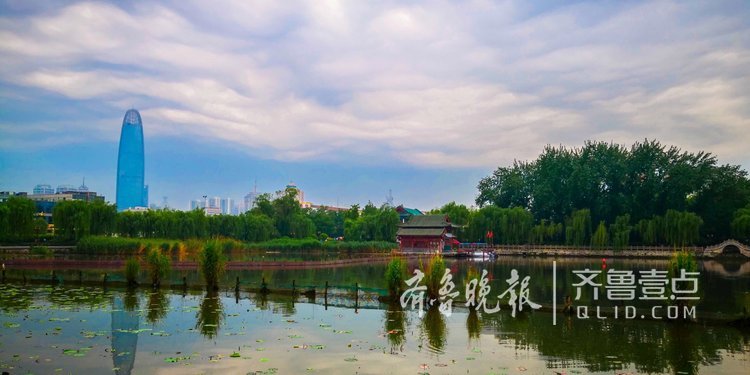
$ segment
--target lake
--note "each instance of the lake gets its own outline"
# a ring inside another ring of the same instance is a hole
[[[170,280],[175,287],[154,291],[144,287],[135,290],[78,283],[77,270],[55,270],[62,283],[48,283],[50,271],[26,271],[28,282],[26,286],[13,275],[0,288],[0,370],[15,374],[71,374],[90,373],[137,374],[266,373],[293,374],[310,373],[335,374],[426,373],[435,374],[676,373],[745,374],[750,360],[750,331],[725,323],[747,314],[750,304],[750,261],[699,261],[699,300],[693,302],[699,323],[647,319],[583,319],[575,315],[556,314],[556,325],[549,309],[530,312],[528,308],[513,317],[505,301],[496,313],[470,310],[463,306],[465,278],[469,268],[488,271],[492,307],[497,295],[508,287],[506,280],[514,268],[521,277],[529,275],[529,298],[548,308],[553,296],[553,258],[502,257],[494,261],[447,261],[460,292],[450,316],[442,315],[435,306],[422,312],[379,301],[378,296],[385,294],[384,263],[325,269],[230,271],[224,277],[225,290],[215,293],[178,288],[183,276],[189,279],[189,284],[200,284],[199,274],[191,271],[173,271]],[[565,295],[575,296],[575,270],[603,270],[600,259],[556,259],[556,298],[560,305]],[[607,259],[606,270],[666,270],[667,260]],[[575,304],[613,308],[622,302],[594,300],[590,290],[585,290]],[[645,312],[659,302],[635,301],[625,303]],[[264,278],[273,293],[266,295],[247,291],[258,286]],[[84,280],[96,280],[103,271],[86,270]],[[292,283],[300,293],[315,288],[316,294],[291,296]],[[237,295],[233,286],[239,276],[242,285]],[[327,299],[322,295],[326,280],[330,285]],[[419,261],[411,261],[410,266],[420,268]],[[109,271],[113,280],[121,276]]]

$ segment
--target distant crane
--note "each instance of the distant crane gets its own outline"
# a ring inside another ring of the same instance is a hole
[[[391,207],[395,206],[393,204],[394,199],[392,194],[392,190],[390,189],[389,188],[388,195],[386,195],[386,202],[385,202],[387,206]]]

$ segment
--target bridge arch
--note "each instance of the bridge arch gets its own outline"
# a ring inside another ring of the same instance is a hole
[[[725,254],[736,254],[738,253],[746,257],[750,258],[750,246],[743,244],[740,242],[733,239],[729,239],[719,244],[711,246],[706,247],[704,251],[704,255],[711,257],[719,256]]]

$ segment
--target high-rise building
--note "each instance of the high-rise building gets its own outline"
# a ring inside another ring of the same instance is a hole
[[[217,196],[213,197],[208,199],[208,208],[215,208],[220,209],[221,202],[221,198]]]
[[[143,130],[141,117],[138,111],[134,109],[130,109],[125,114],[122,125],[118,156],[117,179],[116,202],[118,211],[122,211],[131,208],[148,206],[147,188],[144,182],[144,174],[145,167]]]
[[[221,214],[230,215],[232,214],[232,210],[234,202],[232,198],[223,198],[220,203],[221,213]]]
[[[72,185],[66,184],[62,184],[64,185],[58,185],[55,192],[57,194],[61,194],[67,192],[78,191],[78,188]]]
[[[259,194],[257,190],[257,181],[256,179],[253,186],[253,190],[249,192],[245,195],[242,203],[243,203],[242,211],[244,212],[252,210],[255,206],[255,202]]]
[[[39,184],[35,186],[33,190],[33,194],[54,194],[55,192],[51,185],[47,184]]]
[[[205,201],[203,200],[191,200],[190,205],[190,210],[201,209],[203,209],[205,206]]]

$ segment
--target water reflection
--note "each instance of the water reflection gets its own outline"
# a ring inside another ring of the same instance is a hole
[[[448,331],[445,318],[440,312],[437,304],[430,307],[425,313],[423,317],[421,326],[423,335],[426,334],[427,344],[427,349],[431,352],[438,354],[443,354],[446,343]]]
[[[201,301],[196,317],[196,324],[195,326],[203,336],[209,339],[214,339],[217,335],[224,318],[223,305],[220,297],[217,291],[208,291]]]
[[[466,326],[468,333],[469,342],[478,341],[479,339],[482,328],[481,322],[478,315],[476,309],[472,308],[468,312],[466,320]]]
[[[149,323],[154,324],[163,319],[167,314],[169,307],[169,301],[166,297],[164,293],[161,289],[155,289],[149,294],[148,298],[146,319]]]
[[[124,309],[129,312],[131,312],[139,309],[140,301],[139,297],[135,288],[128,288],[124,293],[121,301],[122,303],[120,307],[113,307],[113,309]]]
[[[129,375],[133,368],[135,361],[135,357],[138,340],[139,318],[138,313],[135,311],[138,306],[138,297],[134,290],[128,290],[123,296],[117,295],[113,297],[111,317],[111,328],[112,332],[111,339],[113,366],[115,374]]]
[[[559,326],[552,326],[546,316],[539,314],[528,314],[527,319],[514,319],[508,314],[499,313],[486,316],[485,330],[495,335],[500,343],[510,343],[515,349],[534,350],[545,356],[552,357],[550,367],[556,367],[556,362],[567,359],[581,361],[582,366],[590,371],[601,372],[621,370],[632,364],[640,372],[655,373],[668,371],[675,372],[696,373],[699,365],[711,365],[721,361],[722,350],[733,352],[747,352],[750,333],[724,327],[701,326],[688,323],[670,323],[636,320],[600,320],[596,319],[580,320],[568,316]]]
[[[717,274],[727,278],[737,278],[750,275],[750,261],[726,260],[706,260],[701,263],[704,270]]]
[[[321,371],[354,373],[354,365],[402,373],[413,373],[419,369],[399,366],[400,361],[433,365],[436,356],[459,362],[445,361],[448,373],[484,373],[497,371],[497,357],[509,368],[528,367],[528,373],[566,372],[683,373],[741,373],[750,351],[750,332],[729,326],[621,319],[580,319],[559,314],[557,327],[551,324],[551,315],[538,310],[512,318],[506,308],[495,314],[483,314],[455,305],[452,317],[442,315],[435,306],[419,318],[414,310],[403,310],[399,304],[360,304],[359,313],[355,315],[353,293],[332,294],[338,308],[331,304],[327,311],[319,306],[294,301],[288,293],[215,293],[191,292],[187,298],[166,290],[130,290],[113,288],[109,293],[99,287],[53,286],[34,281],[23,287],[20,283],[0,284],[0,364],[16,352],[22,353],[16,361],[27,366],[40,366],[29,357],[53,358],[47,368],[39,368],[33,373],[52,373],[56,366],[65,367],[64,373],[105,373],[116,367],[116,374],[129,374],[135,364],[144,374],[170,370],[177,373],[187,365],[219,366],[207,356],[219,354],[227,356],[236,350],[258,362],[263,356],[271,362],[252,371],[280,367],[279,373],[303,373],[306,367],[290,369],[287,359],[318,364]],[[701,276],[702,310],[730,316],[750,306],[750,277],[725,275],[705,261]],[[296,285],[300,291],[316,283],[310,279],[331,280],[330,285],[348,285],[350,278],[375,287],[382,276],[378,265],[339,269],[323,276],[316,271],[281,271],[266,275],[271,286]],[[519,268],[519,273],[532,275],[534,300],[549,300],[551,278],[548,263],[531,259],[525,262],[501,261],[480,266],[493,272],[493,283],[502,282],[510,268]],[[558,286],[571,285],[570,270],[588,266],[585,260],[565,265],[561,260],[558,270]],[[89,355],[74,361],[60,353],[73,345],[94,346]],[[661,263],[612,261],[612,266],[621,269],[663,268]],[[266,339],[262,355],[244,345],[260,346],[256,339]],[[457,274],[467,274],[466,263],[455,263]],[[166,361],[171,357],[188,358],[191,353],[202,353],[176,363]],[[103,332],[95,337],[80,337],[85,330]],[[240,280],[262,280],[257,271]],[[218,364],[246,364],[250,362],[228,359]],[[159,326],[150,331],[140,330],[147,322]],[[138,343],[146,354],[134,360]],[[338,350],[345,343],[354,343],[345,352]],[[315,301],[322,305],[325,298],[319,293]],[[50,323],[50,317],[70,320]],[[39,346],[37,337],[43,337],[44,347]],[[356,357],[358,362],[346,362],[348,357]],[[226,373],[246,373],[234,368]],[[725,268],[729,273],[742,269],[738,268]],[[167,335],[154,335],[163,328]],[[565,297],[562,286],[557,297]],[[216,372],[216,368],[195,371]],[[474,361],[463,361],[468,357],[476,357]],[[281,314],[294,317],[279,319]],[[199,334],[213,341],[199,339]]]
[[[407,321],[407,315],[398,301],[390,301],[384,315],[384,331],[390,345],[390,353],[393,354],[404,351],[404,345],[406,342],[406,337],[405,337]]]

